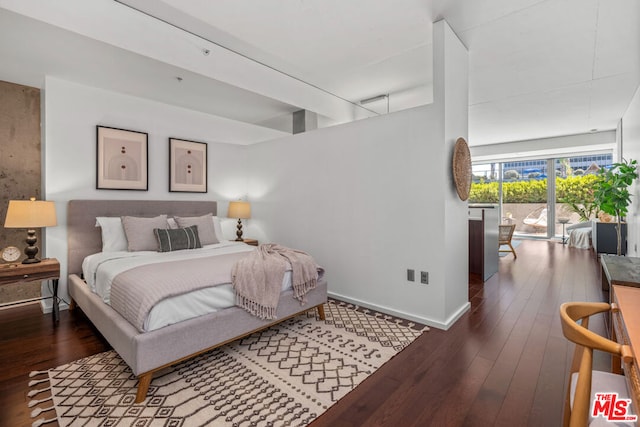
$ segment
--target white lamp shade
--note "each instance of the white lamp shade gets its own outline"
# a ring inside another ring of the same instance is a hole
[[[247,219],[251,217],[251,207],[249,202],[243,201],[233,201],[229,203],[228,212],[228,217],[230,218]]]
[[[56,226],[57,222],[55,208],[55,203],[51,201],[36,201],[34,197],[30,200],[10,200],[4,225],[5,228],[38,228],[43,227]]]

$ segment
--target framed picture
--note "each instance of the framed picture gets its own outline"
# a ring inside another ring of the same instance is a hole
[[[170,160],[170,175],[169,192],[194,192],[207,193],[207,144],[205,143],[184,140],[173,138],[169,138]]]
[[[97,126],[97,172],[96,189],[137,190],[148,191],[148,134],[146,133],[101,126]]]

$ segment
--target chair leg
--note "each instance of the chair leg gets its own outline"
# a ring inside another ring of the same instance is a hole
[[[518,258],[517,257],[517,255],[515,249],[512,245],[510,241],[508,244],[514,256],[514,259]]]

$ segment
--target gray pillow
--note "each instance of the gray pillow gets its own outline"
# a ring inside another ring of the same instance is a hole
[[[127,216],[122,216],[122,222],[127,240],[128,244],[128,251],[157,251],[158,243],[153,229],[164,229],[168,228],[167,218],[166,214],[151,218],[146,218]]]
[[[214,244],[219,242],[216,236],[213,222],[212,213],[197,217],[174,217],[179,227],[184,228],[194,225],[198,226],[198,232],[201,244],[204,245]]]
[[[202,248],[198,233],[198,227],[194,225],[186,228],[170,229],[154,229],[154,233],[157,239],[159,252],[167,252],[180,250]]]

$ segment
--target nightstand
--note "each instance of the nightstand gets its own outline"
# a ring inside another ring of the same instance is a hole
[[[0,265],[0,286],[10,284],[23,283],[37,281],[52,280],[53,284],[53,296],[51,297],[53,301],[52,313],[54,321],[58,322],[59,318],[58,281],[60,276],[60,265],[57,259],[53,258],[46,258],[39,263],[29,264],[10,264]],[[44,297],[20,301],[17,302],[26,302],[50,298]],[[2,306],[12,305],[16,303],[8,303],[6,304],[0,304]]]
[[[243,239],[244,243],[250,245],[255,246],[259,246],[259,241],[255,239]]]

